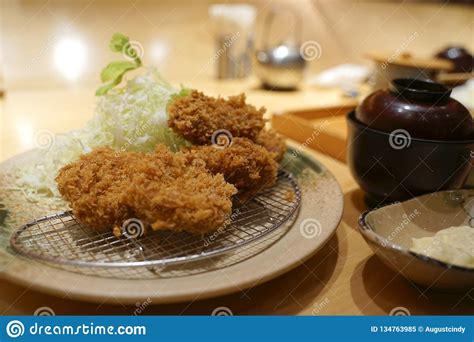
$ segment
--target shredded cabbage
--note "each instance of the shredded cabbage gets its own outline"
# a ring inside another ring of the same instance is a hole
[[[17,170],[20,176],[17,182],[17,189],[23,192],[29,200],[35,202],[47,200],[50,204],[61,203],[60,195],[56,185],[55,178],[60,168],[95,148],[105,146],[124,151],[135,151],[148,152],[154,150],[156,144],[163,143],[173,150],[177,150],[188,142],[174,134],[167,124],[166,105],[173,94],[180,92],[163,79],[155,69],[148,69],[147,74],[130,79],[123,88],[112,88],[104,95],[99,97],[94,117],[81,129],[64,134],[56,134],[54,144],[47,150],[38,150],[39,155],[37,161],[25,169]]]

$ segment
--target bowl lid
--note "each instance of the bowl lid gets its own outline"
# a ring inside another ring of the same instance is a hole
[[[389,89],[393,94],[402,96],[405,99],[415,101],[432,102],[434,107],[438,103],[449,99],[452,91],[451,89],[439,83],[436,83],[431,81],[415,79],[405,79],[401,78],[399,79],[395,79],[390,82]]]

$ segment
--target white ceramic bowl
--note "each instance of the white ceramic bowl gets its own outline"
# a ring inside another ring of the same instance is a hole
[[[448,290],[464,290],[474,288],[474,268],[465,267],[444,262],[410,251],[413,238],[432,236],[438,231],[452,226],[469,225],[473,228],[474,222],[474,190],[456,190],[438,192],[417,197],[404,202],[392,204],[363,213],[359,219],[359,229],[367,243],[386,265],[414,282],[429,288]]]

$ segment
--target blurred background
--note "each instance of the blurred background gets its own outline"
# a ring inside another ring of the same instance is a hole
[[[245,92],[251,104],[267,106],[269,112],[347,104],[349,99],[359,99],[372,90],[386,86],[391,78],[403,76],[433,78],[439,74],[453,78],[452,86],[465,85],[455,95],[472,109],[474,82],[466,83],[472,76],[472,65],[474,9],[472,1],[430,1],[280,0],[256,0],[244,2],[199,0],[162,1],[140,0],[1,0],[0,23],[0,160],[33,147],[33,132],[46,129],[58,133],[80,127],[93,115],[96,98],[93,93],[100,84],[99,73],[111,61],[124,59],[121,55],[110,51],[108,44],[113,33],[120,32],[130,37],[146,66],[154,66],[171,82],[201,89],[211,95],[228,95]],[[333,132],[345,139],[345,121],[340,117],[334,125],[326,125],[325,132]],[[336,158],[343,159],[344,150],[339,148]]]
[[[159,1],[143,0],[81,0],[73,1],[61,0],[2,0],[1,23],[1,63],[3,83],[5,88],[54,86],[59,85],[68,86],[86,84],[97,85],[100,70],[115,57],[106,47],[113,32],[122,32],[143,45],[145,64],[154,65],[169,79],[185,82],[194,77],[213,77],[216,66],[209,62],[215,52],[214,25],[208,14],[209,7],[217,1],[200,0]],[[255,0],[245,2],[256,7],[254,42],[257,48],[263,44],[262,29],[264,16],[274,6],[282,7],[273,24],[268,40],[276,43],[292,38],[295,24],[301,27],[302,41],[317,41],[321,48],[320,57],[308,63],[308,69],[313,72],[321,71],[329,67],[348,62],[369,62],[362,56],[369,51],[395,51],[402,46],[417,56],[428,57],[448,45],[461,45],[472,51],[474,47],[473,30],[473,7],[469,2],[452,3],[439,1],[388,1],[322,0]],[[296,23],[289,10],[297,12],[299,17]],[[415,33],[415,38],[408,42]]]

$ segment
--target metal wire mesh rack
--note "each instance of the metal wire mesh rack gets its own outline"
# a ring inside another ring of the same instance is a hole
[[[148,232],[144,236],[135,238],[124,235],[117,237],[110,230],[97,230],[81,225],[69,211],[55,214],[37,219],[13,231],[10,242],[14,251],[35,260],[77,272],[104,276],[100,270],[120,270],[142,269],[136,276],[129,272],[112,272],[105,275],[114,277],[143,278],[146,273],[158,274],[164,266],[187,264],[213,258],[236,249],[242,251],[245,245],[257,242],[278,228],[289,224],[296,214],[301,198],[301,193],[297,183],[288,172],[280,170],[277,182],[273,187],[263,190],[251,200],[235,208],[227,225],[206,235],[193,235],[185,232],[157,231]],[[247,252],[254,250],[254,254],[259,253],[259,248],[246,248]]]

